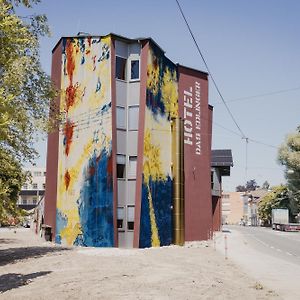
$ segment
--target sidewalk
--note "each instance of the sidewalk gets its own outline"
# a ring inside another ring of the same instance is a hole
[[[161,299],[242,299],[281,299],[272,292],[265,288],[261,289],[260,284],[244,273],[230,261],[225,261],[223,255],[213,250],[212,243],[202,242],[196,242],[190,243],[183,247],[174,246],[158,248],[142,249],[92,248],[63,248],[48,242],[43,242],[27,229],[20,229],[16,232],[0,229],[0,299]]]
[[[235,263],[241,267],[241,270],[253,277],[263,285],[261,286],[267,286],[284,299],[300,299],[300,266],[293,264],[268,254],[268,248],[265,253],[264,253],[253,246],[250,242],[246,235],[244,235],[236,230],[231,226],[216,235],[216,247],[219,253],[225,256],[225,235],[227,240],[227,253],[228,261]]]

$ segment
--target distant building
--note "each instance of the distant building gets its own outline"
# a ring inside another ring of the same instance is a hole
[[[23,185],[19,195],[19,198],[17,204],[20,208],[27,210],[30,210],[35,207],[44,195],[45,191],[45,189],[46,169],[43,167],[30,167],[32,168],[27,168],[23,170],[31,174],[31,178]]]
[[[268,193],[268,190],[262,189],[256,189],[258,190],[247,192],[222,192],[222,224],[238,224],[242,221],[245,225],[252,226],[256,226],[260,225],[258,213],[258,204],[262,197]]]
[[[244,196],[244,218],[248,226],[259,226],[260,222],[258,214],[258,205],[262,197],[263,198],[269,191],[266,189],[257,189],[254,191],[246,192]]]
[[[222,195],[222,223],[225,224],[239,224],[239,223],[244,217],[244,193],[242,192],[223,192]]]

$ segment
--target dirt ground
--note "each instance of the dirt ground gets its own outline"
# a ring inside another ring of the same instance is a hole
[[[168,247],[144,249],[92,248],[64,248],[41,240],[28,229],[16,229],[18,230],[0,228],[0,299],[280,299],[275,293],[249,277],[230,261],[225,259],[221,254],[215,251],[212,242],[196,242],[188,244],[184,247],[172,246]]]

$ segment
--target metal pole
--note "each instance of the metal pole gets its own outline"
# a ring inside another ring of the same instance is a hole
[[[228,255],[227,250],[228,250],[227,241],[227,236],[225,233],[224,237],[224,241],[225,251],[225,259],[227,260],[228,259]]]
[[[172,132],[172,150],[173,172],[173,240],[174,244],[179,245],[184,245],[184,169],[183,162],[184,164],[183,143],[183,134],[182,136],[183,128],[183,122],[178,118],[172,120],[171,130]]]

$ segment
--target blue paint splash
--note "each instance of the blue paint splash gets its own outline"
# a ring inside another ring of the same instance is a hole
[[[56,211],[56,227],[55,242],[59,244],[61,244],[61,237],[60,233],[67,225],[67,218],[58,208]]]
[[[157,64],[159,69],[158,82],[159,85],[157,94],[154,95],[150,89],[147,89],[146,96],[146,106],[152,111],[154,119],[156,120],[159,115],[167,117],[169,121],[170,120],[170,116],[168,115],[166,116],[166,111],[164,103],[162,97],[161,88],[164,74],[167,68],[169,69],[171,73],[172,73],[176,72],[177,75],[177,66],[171,61],[166,57],[164,55],[158,47],[154,45],[151,46],[151,47],[153,54],[155,58],[156,59],[155,64]]]
[[[98,78],[96,88],[96,93],[100,91],[101,88],[101,84],[99,76]]]
[[[78,236],[74,244],[83,246],[104,247],[114,247],[113,207],[113,196],[111,166],[112,157],[103,149],[99,156],[94,153],[90,159],[84,173],[84,182],[80,194],[80,199],[78,199],[78,208],[80,219],[82,235]]]
[[[173,229],[172,220],[172,180],[169,175],[165,181],[154,181],[150,178],[149,184],[151,192],[156,222],[157,227],[160,240],[160,246],[166,246],[172,244],[172,227]],[[151,227],[149,210],[148,191],[147,187],[143,182],[142,187],[142,200],[141,207],[140,230],[139,247],[142,248],[148,247],[152,247],[151,242]]]

